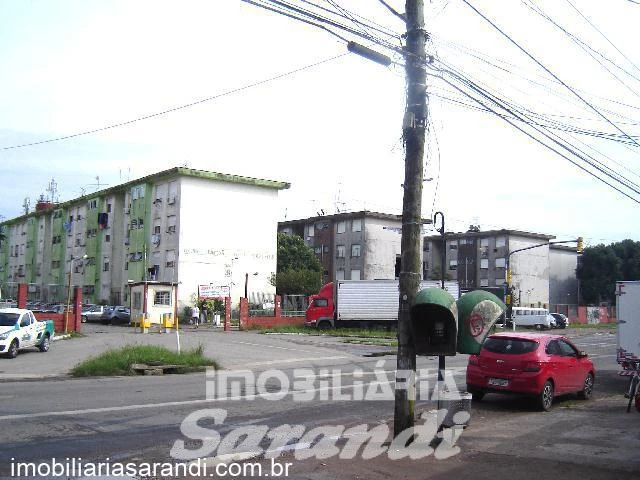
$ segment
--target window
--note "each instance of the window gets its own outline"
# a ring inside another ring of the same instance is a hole
[[[328,305],[328,301],[327,299],[319,298],[320,299],[316,299],[313,301],[313,305],[317,307],[327,307]]]
[[[175,265],[175,250],[167,250],[166,253],[166,261],[165,266],[168,267],[173,268]]]
[[[457,250],[458,248],[458,244],[457,240],[453,240],[453,241],[448,242],[447,241],[449,250]]]
[[[453,259],[449,261],[449,270],[457,270],[457,259]]]
[[[167,306],[171,305],[171,292],[169,291],[156,291],[154,297],[154,305],[163,305]]]
[[[361,245],[359,244],[352,244],[351,247],[351,257],[360,257],[361,255]]]
[[[136,228],[140,229],[144,227],[144,222],[142,218],[139,218],[138,221],[138,227]]]
[[[339,221],[337,224],[337,232],[338,234],[343,233],[345,233],[346,229],[346,221]]]
[[[323,245],[323,252],[325,253],[329,253],[329,246],[327,245]]]
[[[103,264],[103,272],[108,272],[110,267],[109,261],[105,261]]]
[[[110,242],[110,235],[106,234],[108,235],[105,235],[104,241],[106,242]]]
[[[322,247],[318,246],[319,247],[315,247],[314,250],[315,254],[320,255],[322,252]]]
[[[309,225],[307,228],[307,236],[312,237],[314,236],[314,225]]]
[[[55,219],[63,217],[62,216],[62,210],[55,210],[53,214],[53,218]]]
[[[505,268],[506,264],[506,262],[505,258],[496,258],[495,261],[495,267],[498,268]]]
[[[488,269],[488,259],[484,258],[480,260],[480,268],[483,269]]]
[[[337,270],[336,271],[336,280],[344,280],[345,278],[345,273],[344,269],[339,269]]]
[[[154,229],[153,233],[156,235],[159,235],[161,232],[161,227],[160,225],[156,225],[155,224]]]
[[[133,292],[132,295],[132,308],[138,310],[142,309],[142,302],[141,298],[142,296],[141,292]]]
[[[480,279],[480,286],[483,287],[487,287],[489,286],[489,282],[488,279]]]
[[[361,278],[361,271],[358,269],[352,269],[351,272],[351,280],[360,280]]]
[[[497,236],[495,240],[496,246],[495,244],[496,248],[507,246],[506,245],[506,237],[504,236]]]
[[[112,209],[112,205],[113,204],[109,203],[107,205],[107,213],[111,213]]]
[[[345,246],[343,245],[337,245],[336,248],[336,257],[339,258],[344,258],[345,256]]]
[[[480,247],[483,248],[488,248],[489,244],[489,239],[487,238],[482,238],[480,241]]]
[[[93,200],[88,201],[88,205],[87,205],[89,210],[98,208],[97,207],[97,199],[93,199]]]
[[[361,232],[362,230],[362,219],[356,219],[352,220],[352,232]]]
[[[460,238],[459,241],[459,245],[470,245],[473,243],[472,239],[468,238]]]
[[[178,194],[178,185],[177,181],[172,181],[168,183],[168,203],[170,204],[174,204],[176,200],[176,198]]]
[[[175,215],[171,215],[167,217],[167,233],[175,233],[176,231],[176,217]]]
[[[85,285],[84,287],[83,285],[82,291],[83,295],[93,295],[95,290],[95,286],[93,285]]]

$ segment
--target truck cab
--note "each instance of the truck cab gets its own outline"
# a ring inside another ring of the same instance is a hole
[[[309,296],[309,301],[305,316],[305,326],[321,328],[329,328],[334,326],[335,311],[334,296],[334,286],[333,282],[329,282],[322,287],[318,293]]]

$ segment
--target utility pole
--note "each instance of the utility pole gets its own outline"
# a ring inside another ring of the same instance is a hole
[[[403,138],[405,146],[405,173],[402,220],[401,255],[401,270],[399,280],[398,342],[394,421],[394,438],[414,424],[416,355],[410,316],[410,309],[414,302],[419,288],[421,277],[421,214],[424,147],[427,115],[426,96],[425,45],[427,34],[424,28],[424,0],[406,0],[405,7],[406,28],[405,67],[407,79],[407,91],[406,108],[403,123]],[[402,372],[404,374],[410,373],[413,378],[404,378],[398,375]]]

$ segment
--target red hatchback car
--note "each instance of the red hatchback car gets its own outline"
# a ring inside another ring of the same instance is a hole
[[[586,353],[579,350],[566,338],[560,335],[527,333],[513,333],[491,334],[485,341],[479,355],[470,355],[466,373],[467,390],[477,400],[481,400],[486,393],[517,393],[535,396],[539,408],[545,411],[550,408],[555,396],[570,393],[577,393],[581,398],[588,399],[592,395],[596,369]]]

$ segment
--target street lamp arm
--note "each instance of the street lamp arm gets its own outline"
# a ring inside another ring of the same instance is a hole
[[[579,242],[579,239],[573,239],[575,240],[557,241],[549,242],[535,245],[518,249],[514,250],[510,252],[509,253],[507,257],[508,258],[513,254],[519,252],[536,248],[550,245],[557,244]]]

